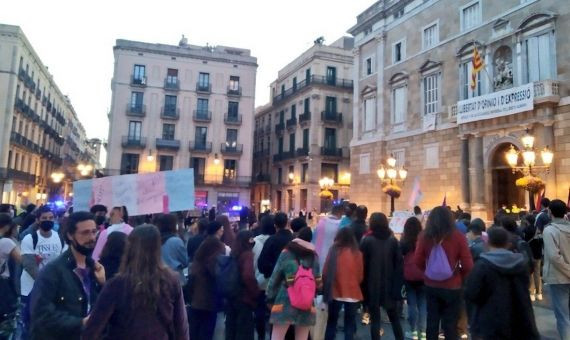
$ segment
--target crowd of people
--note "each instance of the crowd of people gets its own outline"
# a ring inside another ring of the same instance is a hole
[[[346,340],[355,339],[358,322],[368,325],[371,339],[381,339],[383,314],[389,320],[395,339],[540,339],[532,304],[543,299],[543,282],[548,288],[560,338],[570,340],[570,226],[567,203],[543,198],[541,211],[515,215],[499,210],[491,226],[463,211],[440,205],[424,215],[419,207],[414,208],[415,216],[407,219],[401,234],[390,229],[389,217],[379,211],[369,214],[366,207],[347,202],[335,203],[328,215],[272,213],[267,211],[256,216],[249,211],[242,212],[239,223],[232,224],[228,216],[211,210],[198,219],[178,214],[160,214],[137,219],[129,216],[125,206],[109,207],[95,205],[88,211],[57,213],[49,206],[28,206],[17,216],[14,206],[0,205],[0,340],[89,339],[260,339],[336,339],[340,316],[344,316],[343,331]],[[406,309],[408,326],[402,324],[402,315]]]

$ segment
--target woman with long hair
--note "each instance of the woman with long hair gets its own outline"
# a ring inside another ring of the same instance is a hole
[[[176,274],[163,264],[161,258],[161,238],[158,229],[152,225],[143,225],[138,227],[129,235],[119,274],[105,284],[87,321],[81,339],[140,339],[167,340],[176,339],[185,340],[189,338],[188,324],[181,286]]]
[[[224,215],[218,215],[215,219],[215,221],[219,222],[223,227],[223,235],[221,239],[221,241],[229,247],[231,248],[235,240],[236,236],[234,231],[231,226],[228,216]]]
[[[115,232],[110,234],[104,247],[101,253],[100,262],[105,269],[106,280],[109,280],[115,276],[119,271],[120,266],[122,257],[123,256],[127,241],[127,235],[123,233],[119,232]]]
[[[464,235],[456,229],[451,213],[448,208],[440,206],[433,209],[428,217],[424,233],[419,235],[414,260],[418,267],[424,274],[424,279],[427,303],[427,320],[426,331],[428,340],[437,340],[441,322],[446,340],[458,338],[457,329],[457,324],[462,303],[461,286],[473,266],[473,260]]]
[[[252,249],[254,244],[253,235],[249,230],[241,230],[237,235],[230,256],[234,258],[237,262],[240,275],[240,283],[241,291],[238,297],[234,299],[230,299],[227,306],[225,335],[226,340],[254,339],[254,320],[253,315],[257,300],[260,291],[257,285],[253,264],[253,254]]]
[[[395,340],[403,340],[404,336],[397,311],[397,304],[401,297],[401,289],[403,282],[403,260],[399,244],[389,227],[387,216],[382,213],[376,212],[371,215],[369,222],[371,234],[363,238],[360,247],[364,262],[364,281],[363,285],[364,303],[368,307],[371,319],[371,339],[376,340],[380,338],[380,306],[385,309],[391,322]]]
[[[344,307],[344,332],[346,340],[352,340],[356,331],[356,313],[361,301],[363,297],[360,285],[363,279],[363,260],[352,228],[343,228],[338,231],[333,244],[328,254],[323,271],[323,279],[324,290],[323,299],[328,305],[328,318],[325,335],[325,340],[332,340],[336,338],[336,328],[340,310]]]
[[[426,339],[426,301],[423,278],[423,272],[419,270],[414,261],[417,241],[419,235],[422,229],[422,225],[419,219],[415,217],[410,217],[405,222],[400,242],[400,244],[404,258],[404,276],[408,309],[408,321],[410,325],[410,331],[406,331],[406,338],[417,339]]]

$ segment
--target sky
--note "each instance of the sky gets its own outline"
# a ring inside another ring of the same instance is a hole
[[[66,0],[5,0],[0,11],[0,23],[20,26],[44,65],[48,67],[62,93],[68,95],[89,137],[106,139],[108,132],[107,114],[111,104],[111,80],[113,72],[113,47],[117,38],[154,43],[177,45],[183,33],[188,39],[188,43],[195,45],[221,45],[250,49],[258,61],[256,88],[256,107],[269,102],[269,84],[276,79],[278,71],[311,46],[317,37],[325,36],[325,44],[332,43],[356,23],[356,16],[373,4],[376,0],[290,0],[284,1],[262,0],[247,0],[233,1],[227,0],[185,1],[111,0],[88,1]]]

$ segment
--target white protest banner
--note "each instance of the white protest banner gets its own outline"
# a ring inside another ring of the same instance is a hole
[[[514,114],[520,112],[528,111],[533,109],[534,87],[533,82],[525,85],[504,90],[457,102],[457,123],[460,124],[499,117]]]
[[[407,219],[410,217],[414,216],[413,212],[407,211],[394,211],[393,215],[390,221],[389,227],[395,234],[399,234],[403,233],[404,226]]]
[[[93,204],[103,204],[109,208],[115,206],[126,206],[131,216],[156,213],[163,213],[194,209],[195,194],[194,189],[194,174],[193,169],[182,169],[184,170],[166,171],[152,173],[112,176],[94,179],[77,181],[73,183],[74,192],[73,203],[74,211],[88,211]]]

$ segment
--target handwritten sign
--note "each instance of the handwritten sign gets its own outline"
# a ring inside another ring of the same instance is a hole
[[[182,169],[184,170],[167,171],[143,174],[136,174],[106,177],[95,179],[77,181],[73,183],[74,196],[73,203],[75,211],[88,211],[93,204],[102,204],[110,208],[114,206],[126,206],[131,216],[147,214],[188,210],[194,208],[194,176],[193,169]]]
[[[389,227],[395,234],[399,234],[403,233],[404,226],[407,219],[415,215],[412,212],[408,211],[394,211],[393,215],[390,221]]]

